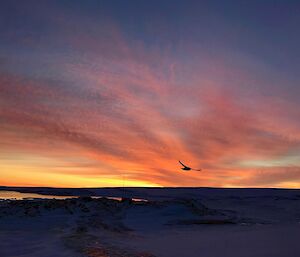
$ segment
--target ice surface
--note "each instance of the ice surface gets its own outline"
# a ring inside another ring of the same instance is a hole
[[[169,257],[278,257],[300,257],[300,251],[300,190],[252,189],[172,188],[126,188],[126,197],[144,198],[150,201],[144,202],[134,202],[129,199],[122,201],[112,199],[83,197],[63,200],[47,199],[24,200],[20,201],[6,200],[0,201],[0,257],[78,257],[82,256],[89,257],[120,257],[140,257],[144,256]],[[124,196],[124,189],[76,189],[24,188],[19,191],[30,193],[43,193],[55,195],[83,195],[120,197]],[[7,191],[11,188],[2,188]]]

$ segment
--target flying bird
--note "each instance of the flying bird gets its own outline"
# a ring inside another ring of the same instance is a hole
[[[179,163],[184,167],[180,169],[187,171],[188,170],[202,171],[201,170],[203,169],[194,169],[190,167],[189,167],[184,164],[179,160]]]

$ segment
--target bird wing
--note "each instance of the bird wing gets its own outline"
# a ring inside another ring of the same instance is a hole
[[[186,164],[185,166],[179,159],[179,162],[182,166],[187,168]]]

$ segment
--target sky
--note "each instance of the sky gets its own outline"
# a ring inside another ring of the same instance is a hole
[[[94,187],[128,186],[259,187],[300,188],[300,79],[299,75],[300,59],[300,1],[173,1],[166,0],[88,1],[25,1],[3,0],[0,9],[0,185],[13,186]],[[203,171],[182,171],[178,160]]]

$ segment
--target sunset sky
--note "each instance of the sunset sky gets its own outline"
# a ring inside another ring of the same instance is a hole
[[[1,1],[0,14],[0,185],[15,186],[95,187],[110,186],[186,186],[245,187],[270,187],[297,188],[300,184],[300,1],[179,1],[157,0],[145,1],[132,0],[124,1],[13,1]],[[181,171],[178,159],[202,171]]]

